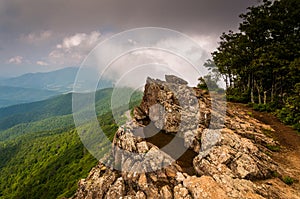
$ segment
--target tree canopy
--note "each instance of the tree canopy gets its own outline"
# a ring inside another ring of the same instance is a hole
[[[216,51],[212,53],[213,59],[226,84],[228,99],[248,103],[246,102],[275,106],[277,109],[293,107],[292,112],[299,111],[294,107],[299,107],[299,101],[298,84],[300,80],[300,36],[299,31],[300,19],[300,1],[296,0],[265,0],[258,6],[249,7],[247,12],[240,15],[242,21],[239,25],[239,32],[230,31],[221,35],[219,45]],[[299,123],[300,117],[292,123]]]

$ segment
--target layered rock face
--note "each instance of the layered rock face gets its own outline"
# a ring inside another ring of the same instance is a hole
[[[271,138],[266,136],[264,132],[274,130],[269,126],[263,124],[244,113],[228,106],[225,112],[225,104],[220,96],[213,96],[206,91],[189,87],[186,81],[171,75],[166,77],[166,81],[156,80],[148,78],[145,87],[142,103],[134,111],[134,119],[118,129],[115,135],[112,145],[112,152],[95,167],[91,171],[88,177],[80,181],[78,189],[73,199],[92,198],[173,198],[177,199],[208,198],[218,199],[233,198],[299,198],[299,195],[290,188],[284,186],[276,176],[284,175],[284,169],[279,167],[270,156],[271,152],[267,147],[279,145]],[[274,189],[274,178],[277,185]]]

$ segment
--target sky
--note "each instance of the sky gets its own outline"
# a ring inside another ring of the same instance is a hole
[[[92,49],[100,42],[114,35],[114,34],[134,28],[149,27],[160,27],[175,30],[185,34],[193,39],[209,54],[217,48],[220,35],[229,30],[237,30],[240,20],[238,15],[245,12],[247,7],[258,4],[258,0],[136,0],[57,0],[0,0],[0,77],[6,77],[17,76],[25,73],[49,71],[72,66],[80,66],[83,61]]]

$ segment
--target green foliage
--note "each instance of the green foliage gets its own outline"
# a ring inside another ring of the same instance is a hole
[[[272,131],[268,129],[263,129],[262,132],[267,136],[271,138],[274,138],[274,135]]]
[[[85,178],[90,169],[98,162],[83,146],[75,130],[70,130],[66,132],[55,131],[43,132],[33,132],[20,135],[14,139],[10,139],[0,143],[0,196],[4,198],[55,198],[58,196],[70,197],[74,193],[77,188],[78,179]],[[111,142],[118,127],[114,122],[111,112],[107,114],[100,116],[101,120],[100,124],[101,128]],[[101,146],[104,153],[110,145],[110,144],[103,143]],[[89,129],[90,124],[86,124],[84,128]]]
[[[198,88],[204,90],[208,90],[208,87],[206,83],[204,78],[202,77],[201,77],[197,80],[199,80],[199,82],[197,86]]]
[[[278,146],[270,145],[266,145],[266,147],[270,150],[274,152],[279,152],[280,151],[280,147]]]
[[[252,117],[253,117],[253,113],[250,111],[248,111],[247,114]]]
[[[228,88],[226,91],[226,96],[228,101],[233,102],[243,103],[247,103],[249,98],[249,94],[248,90],[244,92],[241,93],[239,89],[235,88]]]
[[[288,185],[292,185],[294,183],[294,179],[288,176],[284,176],[282,180],[283,180],[284,183]]]
[[[5,130],[0,133],[0,141],[8,140],[9,139],[13,139],[23,134],[34,132],[51,131],[55,131],[65,129],[73,128],[74,126],[73,116],[71,115],[66,115],[62,116],[57,116],[34,122],[27,123],[23,123],[16,125],[9,129]]]
[[[271,171],[271,175],[276,178],[280,177],[280,174],[276,171]]]
[[[97,161],[87,152],[81,143],[79,138],[74,130],[53,135],[46,132],[40,132],[37,137],[35,133],[31,133],[13,140],[0,144],[0,170],[1,174],[0,181],[0,194],[1,198],[55,198],[60,194],[64,193],[66,197],[74,193],[78,180],[86,176],[91,167],[95,165]]]
[[[216,91],[219,91],[219,93],[222,89],[218,86],[216,81],[214,80],[213,79],[211,75],[207,75],[202,78],[201,76],[198,80],[199,80],[199,85],[198,83],[197,87],[204,90]]]
[[[275,104],[269,103],[265,104],[253,104],[253,109],[257,111],[264,112],[272,112],[276,110],[276,106],[275,108],[274,105]]]
[[[14,126],[21,123],[27,123],[44,119],[51,117],[58,116],[66,115],[72,113],[72,93],[55,97],[42,101],[25,104],[22,104],[9,107],[0,109],[0,130],[4,130]]]
[[[197,86],[199,88],[205,90],[215,91],[220,94],[223,94],[225,90],[219,87],[218,83],[220,79],[221,75],[221,74],[218,69],[213,60],[209,59],[204,63],[204,67],[206,67],[209,72],[208,74],[204,76],[199,78],[199,82]]]
[[[300,83],[298,83],[295,85],[295,89],[293,91],[294,94],[287,98],[287,100],[283,108],[277,111],[277,116],[286,124],[291,125],[300,132]]]
[[[83,145],[74,127],[73,116],[69,113],[71,106],[70,95],[64,95],[41,102],[16,106],[5,109],[0,118],[6,118],[9,114],[14,121],[12,127],[0,132],[0,198],[14,198],[18,199],[27,198],[33,199],[38,198],[56,198],[71,197],[77,189],[77,183],[81,178],[85,178],[92,167],[96,165],[97,161],[87,150]],[[96,109],[98,113],[98,123],[106,136],[111,142],[118,127],[115,121],[114,117],[121,117],[128,108],[132,108],[140,103],[142,94],[141,92],[134,92],[129,103],[129,107],[120,107],[116,109],[116,116],[112,114],[110,107],[110,101],[112,89],[104,89],[96,92]],[[112,144],[96,139],[99,134],[98,130],[94,124],[90,122],[77,128],[89,133],[88,140],[97,141],[94,146],[99,148],[99,155],[104,155]],[[128,89],[123,92],[130,92]]]
[[[287,124],[293,125],[296,129],[300,130],[299,105],[299,93],[296,88],[300,81],[300,36],[299,31],[300,23],[299,19],[300,15],[300,4],[298,0],[264,0],[261,4],[248,8],[247,12],[240,15],[242,21],[239,25],[239,32],[230,31],[221,35],[221,41],[217,51],[213,52],[213,60],[217,67],[226,84],[227,89],[226,93],[229,101],[248,103],[249,102],[258,104],[254,104],[254,109],[261,111],[274,111],[279,108],[278,114],[279,118]]]
[[[69,93],[55,97],[42,101],[24,104],[17,105],[0,109],[0,131],[10,128],[18,124],[24,123],[28,123],[38,121],[52,117],[69,115],[72,114],[72,93]],[[109,111],[111,106],[111,97],[113,90],[112,88],[108,88],[97,91],[95,95],[95,103],[97,115],[101,115]],[[134,91],[130,88],[122,88],[124,93],[132,93],[131,101],[129,101],[129,109],[141,98],[141,91]]]

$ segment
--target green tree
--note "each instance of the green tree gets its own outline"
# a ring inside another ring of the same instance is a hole
[[[239,32],[230,31],[221,35],[219,46],[216,51],[212,53],[213,60],[226,83],[227,95],[230,99],[238,99],[237,101],[249,102],[261,104],[270,104],[275,105],[279,108],[286,106],[287,99],[290,99],[288,103],[291,104],[296,94],[294,90],[296,84],[300,82],[300,66],[299,68],[300,42],[299,26],[300,24],[300,1],[296,0],[264,0],[260,5],[249,7],[247,12],[240,15],[242,21],[239,25]]]

